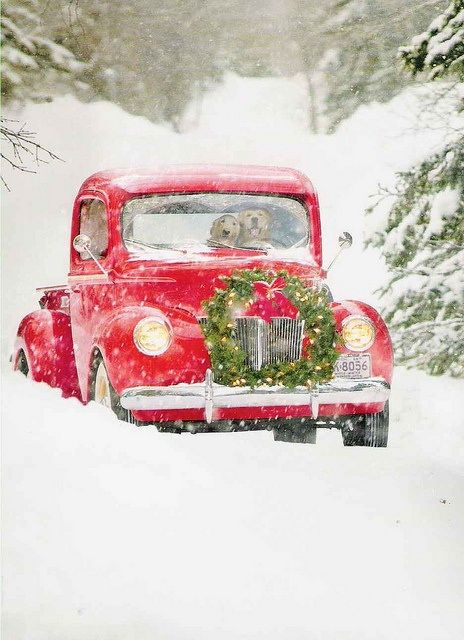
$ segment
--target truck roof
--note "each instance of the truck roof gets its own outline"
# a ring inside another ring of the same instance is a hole
[[[191,164],[187,165],[167,165],[148,168],[115,169],[97,172],[85,180],[79,191],[98,190],[108,191],[114,188],[123,190],[131,194],[137,194],[160,191],[183,190],[236,191],[250,191],[298,194],[314,194],[315,191],[309,179],[303,174],[295,169],[271,166],[243,165],[214,165]]]

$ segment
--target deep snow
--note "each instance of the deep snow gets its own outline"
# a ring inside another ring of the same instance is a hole
[[[169,638],[234,639],[238,638],[438,640],[462,638],[462,599],[464,503],[462,492],[462,417],[448,408],[460,404],[462,383],[399,370],[394,391],[391,444],[385,451],[343,448],[338,432],[322,432],[316,446],[274,443],[270,432],[177,436],[158,433],[150,427],[136,429],[119,422],[99,406],[82,407],[74,400],[62,400],[56,391],[9,373],[5,382],[4,447],[4,637],[9,640],[103,640]]]
[[[385,450],[343,449],[338,432],[321,432],[316,446],[274,443],[270,433],[175,436],[121,424],[101,407],[60,399],[58,392],[8,372],[7,357],[18,318],[35,306],[34,287],[66,281],[71,203],[80,182],[93,171],[110,166],[190,161],[251,162],[294,166],[309,173],[321,195],[327,263],[334,251],[338,232],[347,228],[358,244],[340,258],[330,277],[335,294],[377,302],[372,292],[385,275],[376,251],[362,251],[363,211],[378,182],[389,182],[395,170],[405,168],[439,143],[440,132],[419,132],[410,127],[422,97],[411,91],[386,104],[360,109],[333,137],[304,134],[304,82],[300,79],[240,79],[230,75],[225,83],[206,96],[199,121],[191,120],[189,132],[179,135],[103,103],[84,105],[67,96],[47,105],[32,105],[21,115],[66,162],[42,167],[38,176],[9,176],[12,192],[4,197],[3,236],[3,498],[4,636],[7,640],[232,639],[384,639],[459,640],[464,632],[463,598],[464,538],[462,382],[397,368],[394,381],[390,446]]]

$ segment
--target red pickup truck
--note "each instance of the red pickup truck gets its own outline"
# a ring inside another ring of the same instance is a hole
[[[309,179],[295,170],[275,167],[190,165],[144,170],[101,171],[86,179],[76,196],[72,217],[68,284],[41,288],[40,309],[28,314],[19,325],[13,356],[13,366],[31,378],[61,389],[65,397],[75,396],[84,403],[93,400],[111,408],[119,418],[136,425],[153,424],[161,431],[192,432],[272,429],[276,440],[314,443],[317,428],[339,428],[346,446],[386,446],[388,437],[388,403],[393,364],[391,340],[385,324],[375,309],[359,301],[333,302],[322,265],[320,212],[317,195]],[[352,243],[348,233],[341,236],[341,247]]]

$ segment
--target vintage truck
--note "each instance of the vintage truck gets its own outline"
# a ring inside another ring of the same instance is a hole
[[[276,441],[315,442],[317,428],[339,428],[345,445],[386,447],[388,438],[388,403],[393,365],[392,345],[386,325],[372,306],[353,300],[334,302],[325,281],[327,273],[322,266],[321,227],[318,197],[309,179],[296,170],[276,167],[184,165],[144,170],[115,170],[98,172],[84,181],[76,197],[72,214],[68,284],[41,288],[40,308],[26,316],[19,325],[12,359],[14,368],[36,381],[42,381],[85,403],[92,400],[110,407],[119,418],[136,425],[155,425],[161,431],[182,432],[273,430]],[[216,345],[231,347],[235,364],[218,361]],[[315,377],[299,383],[292,371],[313,373]],[[208,324],[208,309],[220,310],[213,324]],[[317,338],[327,334],[326,346],[317,352]],[[257,293],[242,305],[233,303],[251,292]],[[349,233],[340,237],[341,248],[351,244]],[[229,318],[210,300],[224,302]],[[322,310],[311,316],[311,299]],[[242,372],[234,380],[233,367]]]

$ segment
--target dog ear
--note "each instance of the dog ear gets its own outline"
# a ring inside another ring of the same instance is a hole
[[[215,219],[217,220],[214,220],[211,226],[210,233],[211,238],[213,238],[213,239],[217,237],[218,229],[218,225],[219,219]]]
[[[246,208],[245,210],[243,210],[238,213],[237,220],[240,225],[243,225],[245,220],[245,216],[248,211]]]

